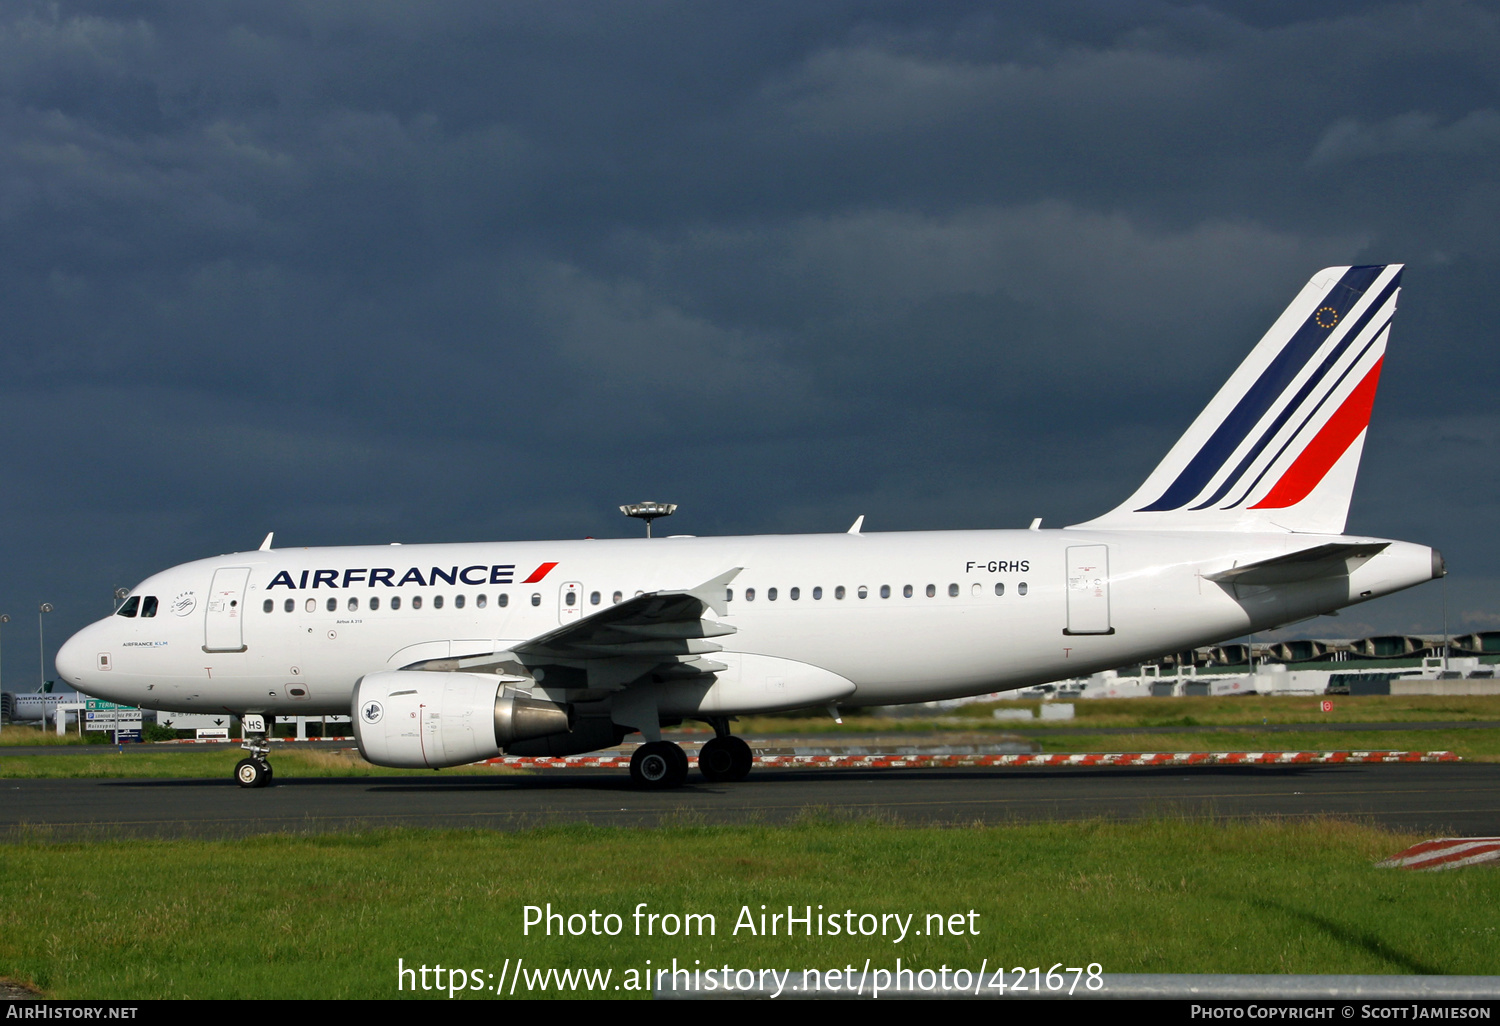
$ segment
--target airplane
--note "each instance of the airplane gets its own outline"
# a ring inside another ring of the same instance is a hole
[[[44,727],[49,719],[56,720],[58,704],[73,705],[83,705],[88,696],[75,692],[52,692],[50,680],[43,685],[43,689],[33,692],[0,692],[0,714],[6,721],[15,723],[38,722]],[[77,712],[64,712],[64,725],[73,725],[77,720]]]
[[[262,787],[273,779],[266,736],[277,715],[351,713],[363,757],[382,766],[442,768],[501,755],[559,756],[609,748],[636,731],[645,739],[630,759],[631,778],[641,788],[670,788],[685,783],[689,759],[660,732],[689,718],[713,727],[697,763],[708,781],[740,781],[751,771],[752,750],[729,726],[739,716],[808,707],[875,706],[958,698],[1075,677],[1329,613],[1445,575],[1443,557],[1428,546],[1343,533],[1399,289],[1402,266],[1328,267],[1313,276],[1155,469],[1128,500],[1093,520],[1056,529],[864,533],[861,518],[846,533],[273,549],[270,534],[260,549],[189,562],[146,578],[110,616],[74,634],[55,657],[60,676],[91,695],[159,710],[229,712],[244,717],[247,752],[234,773],[241,786]]]

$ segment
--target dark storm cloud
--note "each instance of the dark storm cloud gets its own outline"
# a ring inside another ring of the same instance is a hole
[[[0,18],[0,422],[9,550],[0,582],[15,612],[54,600],[57,636],[96,614],[112,589],[172,562],[255,544],[272,527],[283,544],[627,533],[613,506],[652,494],[680,502],[679,531],[841,530],[862,511],[875,529],[1063,523],[1097,514],[1131,491],[1310,273],[1330,263],[1404,260],[1410,265],[1350,529],[1440,544],[1454,563],[1454,619],[1500,610],[1500,555],[1489,530],[1500,485],[1493,466],[1497,242],[1497,15],[1488,5],[1091,4],[283,3],[11,4]],[[1428,594],[1367,612],[1390,627],[1436,627]]]

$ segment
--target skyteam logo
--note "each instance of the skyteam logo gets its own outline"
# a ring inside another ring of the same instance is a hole
[[[363,704],[361,711],[361,718],[364,723],[373,725],[379,722],[383,717],[383,705],[377,701],[370,701]]]
[[[281,586],[290,590],[343,589],[380,586],[397,588],[412,585],[419,587],[436,587],[440,582],[450,585],[507,585],[515,583],[515,564],[484,564],[464,567],[431,567],[426,571],[419,567],[409,567],[402,572],[397,568],[304,569],[299,572],[283,570],[276,574],[267,586],[267,591]],[[558,562],[545,562],[536,567],[519,584],[532,584],[540,582],[557,566]]]
[[[1300,322],[1281,319],[1184,439],[1204,438],[1161,494],[1136,512],[1218,509],[1283,509],[1297,504],[1311,494],[1364,432],[1369,421],[1401,277],[1400,266],[1349,267],[1313,301]]]

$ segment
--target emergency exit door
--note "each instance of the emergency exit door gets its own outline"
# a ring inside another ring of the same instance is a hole
[[[1069,635],[1107,635],[1115,633],[1110,621],[1110,590],[1108,556],[1108,545],[1082,545],[1067,547],[1067,626],[1063,633]]]
[[[559,623],[563,625],[583,617],[583,589],[581,583],[575,582],[567,582],[562,585],[559,592],[559,602],[558,609]]]
[[[245,591],[250,573],[250,568],[223,568],[215,571],[206,607],[204,652],[241,652],[247,650],[243,638],[243,616],[245,609]]]

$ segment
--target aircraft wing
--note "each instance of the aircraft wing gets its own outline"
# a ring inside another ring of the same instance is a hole
[[[1204,575],[1209,580],[1225,584],[1262,585],[1279,585],[1325,577],[1341,576],[1349,573],[1389,546],[1390,542],[1369,542],[1365,543],[1330,543]]]
[[[510,647],[504,652],[477,653],[453,658],[428,660],[402,668],[534,674],[537,680],[564,687],[616,689],[647,673],[678,680],[711,674],[727,667],[702,656],[723,650],[721,646],[707,639],[734,634],[737,628],[713,618],[724,614],[727,585],[742,571],[736,567],[690,590],[654,592],[638,595]]]
[[[710,618],[725,607],[725,589],[742,568],[735,568],[690,590],[646,593],[634,597],[526,641],[510,650],[529,662],[533,659],[583,660],[623,656],[635,658],[670,657],[720,651],[723,647],[704,639],[735,633],[737,628]]]

